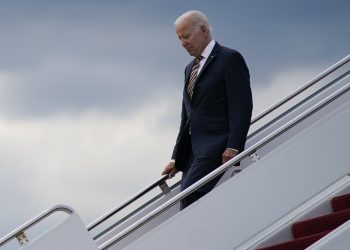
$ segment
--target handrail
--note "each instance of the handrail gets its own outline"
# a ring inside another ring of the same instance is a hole
[[[252,118],[251,125],[252,125],[284,104],[295,97],[315,84],[336,70],[345,64],[350,61],[350,54],[349,54],[338,62],[322,72],[314,78],[310,80],[310,81],[306,83],[298,89],[293,92],[275,104],[271,106],[264,111],[259,114],[253,119]]]
[[[170,208],[176,204],[185,197],[204,185],[213,179],[217,177],[223,173],[233,165],[237,163],[250,155],[260,148],[262,147],[282,134],[299,123],[303,120],[340,96],[349,91],[350,87],[350,83],[349,83],[337,91],[312,107],[308,109],[269,135],[259,141],[229,161],[225,163],[215,170],[177,195],[172,198],[159,207],[154,210],[113,237],[107,241],[98,248],[101,250],[105,250],[112,246],[126,237],[151,220]]]
[[[0,247],[4,245],[21,234],[26,230],[32,227],[52,214],[59,211],[66,212],[64,213],[70,214],[74,213],[74,209],[68,206],[64,205],[57,205],[43,212],[30,220],[21,226],[11,232],[7,235],[0,239]]]
[[[153,183],[152,183],[131,197],[123,202],[119,205],[97,219],[89,224],[86,228],[89,232],[91,230],[102,223],[109,218],[126,207],[145,194],[157,186],[160,186],[165,183],[165,181],[169,178],[168,175],[164,175]]]
[[[292,93],[284,98],[280,101],[258,115],[251,121],[251,125],[252,125],[272,112],[307,89],[315,84],[345,64],[350,61],[350,54],[349,54],[338,62],[327,69],[314,78]],[[164,176],[148,186],[130,198],[97,219],[88,225],[86,228],[89,231],[102,223],[124,208],[132,203],[159,184],[159,183],[164,182],[168,179],[168,176]]]
[[[97,240],[108,232],[110,232],[110,231],[124,222],[125,222],[134,216],[138,214],[146,208],[148,207],[156,201],[160,199],[164,194],[165,193],[160,193],[136,208],[136,209],[124,216],[114,223],[102,231],[97,234],[93,237],[93,240]],[[180,181],[177,182],[168,188],[170,188],[170,191],[174,191],[175,188],[180,186]],[[138,216],[141,217],[143,216]]]

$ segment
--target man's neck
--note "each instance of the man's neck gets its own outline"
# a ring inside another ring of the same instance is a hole
[[[199,55],[195,56],[197,57],[201,55],[204,51],[205,49],[209,44],[212,40],[211,36],[210,36],[205,40],[207,41],[203,42],[203,46],[201,51]]]
[[[201,55],[205,57],[205,58],[209,57],[210,54],[215,45],[215,41],[213,40],[211,40],[206,46],[201,53]]]

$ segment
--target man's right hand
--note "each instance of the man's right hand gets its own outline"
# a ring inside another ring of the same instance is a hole
[[[162,175],[167,175],[167,174],[169,175],[169,179],[175,176],[178,171],[175,167],[175,163],[173,162],[171,162],[167,164],[164,169],[162,173]]]

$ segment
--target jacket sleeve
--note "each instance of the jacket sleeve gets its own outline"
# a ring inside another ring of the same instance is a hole
[[[225,70],[225,83],[228,106],[228,117],[229,133],[227,143],[227,148],[232,148],[243,152],[246,139],[250,124],[253,106],[252,99],[252,95],[250,85],[250,80],[249,71],[243,58],[236,50],[228,56]]]
[[[181,120],[180,125],[180,126],[176,142],[172,155],[172,158],[170,159],[176,159],[177,155],[177,153],[179,145],[182,135],[184,132],[187,120],[187,116],[186,111],[184,104],[184,102],[182,102]]]

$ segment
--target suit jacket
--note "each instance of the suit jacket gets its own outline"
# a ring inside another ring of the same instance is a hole
[[[184,87],[180,128],[172,156],[175,160],[177,169],[183,171],[188,157],[189,147],[192,147],[192,151],[195,158],[206,158],[221,161],[222,154],[226,148],[231,148],[243,151],[248,130],[250,125],[252,109],[252,96],[251,92],[249,71],[241,54],[235,50],[224,47],[216,43],[210,55],[207,59],[197,78],[193,95],[191,100],[186,90],[194,60],[189,63],[185,70],[185,83]],[[189,126],[191,126],[191,140],[189,140]]]

